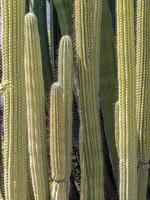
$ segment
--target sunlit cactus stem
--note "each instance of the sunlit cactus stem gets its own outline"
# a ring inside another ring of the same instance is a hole
[[[121,0],[116,1],[117,25],[117,48],[118,70],[118,75],[119,97],[118,105],[119,107],[119,143],[118,147],[119,151],[119,172],[120,176],[119,181],[119,195],[120,200],[133,200],[137,199],[137,143],[136,120],[136,77],[135,54],[135,46],[134,41],[135,43],[134,32],[134,0],[127,1]]]
[[[150,111],[150,1],[148,0],[137,0],[136,26],[136,70],[137,68],[136,75],[136,98],[137,120],[137,130],[139,141],[139,155],[138,176],[138,200],[146,200],[147,198],[148,173],[148,169],[150,166]]]
[[[81,193],[85,191],[87,193],[80,196],[84,198],[86,195],[89,200],[104,200],[104,188],[103,165],[103,159],[102,146],[100,126],[99,111],[99,81],[100,49],[100,33],[102,6],[102,1],[100,0],[93,1],[87,0],[86,2],[83,0],[75,0],[75,31],[76,59],[76,85],[78,93],[79,99],[80,119],[81,123],[82,131],[80,131],[80,144],[81,158],[86,158],[80,163],[85,165],[85,167],[81,166],[81,176],[82,178],[83,169],[86,169],[86,175],[84,174],[86,178],[87,183],[87,190],[81,191]],[[82,185],[82,179],[81,182]]]
[[[39,36],[36,16],[32,13],[28,13],[25,17],[25,75],[26,89],[27,111],[27,115],[28,137],[28,143],[30,163],[31,176],[33,188],[34,196],[35,200],[49,200],[49,190],[47,165],[46,145],[46,134],[45,111],[45,103],[44,86],[42,70],[42,63],[41,56],[40,41]]]
[[[26,159],[27,153],[26,148],[27,144],[26,123],[25,100],[25,91],[24,84],[25,86],[24,73],[24,23],[25,5],[25,1],[11,0],[10,1],[2,0],[2,51],[3,81],[5,82],[9,81],[11,83],[8,87],[4,93],[4,138],[4,181],[5,199],[10,200],[27,200],[27,168]]]
[[[67,156],[67,151],[66,147],[67,143],[65,129],[65,106],[63,102],[63,90],[61,84],[57,82],[52,85],[50,97],[50,150],[51,170],[52,184],[51,199],[54,200],[67,200],[68,198],[68,176],[66,176],[68,172],[67,171],[67,161],[68,163]]]

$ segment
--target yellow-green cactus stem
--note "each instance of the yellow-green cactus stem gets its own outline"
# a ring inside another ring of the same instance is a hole
[[[139,154],[138,177],[138,200],[146,200],[148,180],[148,170],[150,163],[150,134],[149,136],[150,130],[150,55],[150,1],[148,0],[137,0],[136,26],[136,71],[136,80],[137,80],[136,84],[136,88],[137,122],[137,130],[139,141],[139,151],[138,149]]]
[[[104,188],[103,165],[103,159],[102,146],[100,126],[99,111],[99,70],[100,60],[99,62],[100,54],[100,33],[102,6],[102,0],[97,0],[93,1],[87,0],[86,2],[83,0],[75,0],[75,38],[77,63],[76,68],[76,84],[79,98],[80,118],[82,130],[80,136],[80,142],[81,158],[85,158],[83,162],[81,160],[81,164],[84,163],[86,171],[87,189],[87,193],[80,196],[87,196],[87,199],[92,200],[104,200]],[[81,165],[81,178],[83,171],[84,167]],[[82,186],[82,179],[81,184]]]
[[[46,157],[46,150],[45,146],[46,140],[46,135],[45,112],[44,84],[43,80],[42,69],[41,53],[39,36],[36,16],[32,13],[28,13],[25,17],[25,76],[26,90],[27,112],[28,138],[28,143],[30,163],[31,177],[33,188],[34,196],[35,200],[49,200],[49,194],[48,175]]]
[[[67,165],[67,169],[68,183],[68,185],[70,181],[71,167],[71,162],[72,142],[72,109],[73,89],[73,75],[72,71],[73,67],[73,60],[72,43],[71,38],[68,36],[63,36],[60,42],[59,48],[58,65],[58,82],[60,82],[62,86],[63,90],[63,99],[65,107],[65,129],[66,139],[66,143],[67,161],[68,159]]]
[[[118,153],[118,157],[119,155],[119,105],[118,100],[115,104],[115,140],[116,146]]]
[[[121,0],[117,0],[116,3],[117,25],[117,46],[118,68],[118,75],[119,95],[119,99],[118,103],[119,107],[119,151],[119,172],[120,176],[119,181],[119,192],[120,200],[133,200],[137,199],[137,144],[136,121],[136,77],[135,54],[135,47],[134,40],[135,42],[134,33],[134,0],[128,0],[127,1]]]
[[[5,195],[5,199],[10,200],[27,200],[27,181],[26,146],[27,137],[26,130],[26,123],[25,100],[25,90],[24,86],[25,82],[24,77],[24,23],[25,5],[25,1],[12,0],[6,1],[7,0],[2,0],[2,51],[3,73],[3,81],[10,81],[10,88],[4,94],[4,158],[4,181]]]
[[[68,172],[67,171],[67,151],[66,147],[67,143],[66,143],[65,122],[65,105],[63,102],[63,90],[61,85],[58,81],[52,85],[50,97],[50,150],[51,170],[52,184],[51,199],[54,200],[67,200],[68,198],[68,176],[66,176]]]

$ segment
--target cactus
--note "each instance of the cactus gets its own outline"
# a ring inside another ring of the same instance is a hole
[[[25,104],[24,71],[24,33],[24,28],[23,24],[24,20],[25,5],[25,1],[9,0],[11,1],[2,0],[2,28],[3,30],[2,35],[3,47],[2,45],[3,77],[3,81],[10,81],[10,88],[4,94],[4,158],[4,179],[5,199],[10,200],[27,200],[27,180],[26,147],[26,125]]]
[[[48,174],[46,166],[47,166],[46,157],[46,147],[45,149],[46,136],[45,110],[44,86],[43,80],[41,55],[40,44],[37,22],[36,16],[32,13],[28,13],[25,17],[25,75],[26,89],[27,111],[28,137],[30,162],[30,166],[32,182],[35,200],[49,200],[48,178]]]
[[[66,145],[68,145],[67,143],[65,129],[65,105],[63,99],[63,90],[61,84],[57,82],[52,85],[50,99],[50,150],[51,170],[52,184],[51,199],[54,200],[61,200],[68,199],[68,187],[67,164],[68,160],[67,155],[67,150]]]
[[[138,0],[137,3],[137,7],[136,20],[137,24],[136,33],[136,62],[137,60],[136,67],[137,70],[136,73],[137,82],[136,87],[136,94],[137,100],[136,98],[137,112],[137,128],[139,140],[139,157],[138,180],[138,200],[146,200],[147,198],[146,196],[147,192],[148,176],[148,172],[150,156],[150,138],[149,134],[150,128],[150,93],[149,95],[150,87],[150,57],[149,59],[150,51],[150,42],[149,38],[150,32],[150,1],[148,0],[143,0],[145,1]]]
[[[115,52],[115,42],[114,33],[112,25],[111,13],[109,8],[108,1],[109,0],[105,0],[104,2],[103,0],[103,9],[101,31],[101,39],[100,43],[101,47],[100,54],[100,73],[99,77],[100,81],[100,95],[102,108],[102,112],[104,120],[104,125],[105,133],[107,141],[109,152],[110,157],[113,171],[114,178],[118,179],[117,178],[118,172],[117,165],[118,167],[118,159],[117,152],[115,144],[114,129],[114,122],[115,124],[114,115],[114,105],[117,100],[117,81],[115,75],[115,58],[114,60]]]
[[[29,3],[30,11],[35,13],[34,14],[37,16],[38,26],[40,38],[41,51],[42,57],[43,74],[44,82],[44,86],[46,94],[50,95],[49,94],[50,87],[53,81],[53,72],[50,60],[49,51],[48,39],[46,15],[46,0],[30,0]]]
[[[83,198],[87,195],[87,199],[94,200],[98,199],[103,200],[104,198],[104,192],[103,161],[102,146],[99,115],[98,111],[99,109],[98,101],[99,89],[99,69],[100,61],[99,63],[100,53],[100,28],[101,22],[102,4],[101,0],[92,1],[88,0],[86,2],[82,0],[75,0],[75,38],[77,63],[76,68],[76,87],[78,92],[80,113],[81,126],[83,131],[80,131],[80,142],[81,158],[85,157],[84,161],[81,161],[81,164],[85,164],[86,174],[85,176],[87,181],[87,194],[82,194]],[[81,178],[83,173],[84,166],[81,166]],[[81,184],[82,186],[82,179]]]
[[[71,160],[72,142],[72,108],[73,90],[73,85],[72,83],[73,75],[72,71],[73,61],[72,42],[70,37],[69,36],[65,36],[61,39],[59,47],[58,66],[58,82],[61,83],[63,90],[63,96],[65,107],[65,128],[66,140],[67,146],[66,144],[67,152],[67,160],[68,160],[67,164],[67,168],[68,178],[70,177],[71,171]]]
[[[118,100],[115,104],[115,142],[118,154],[119,156],[119,104]]]
[[[137,199],[137,144],[136,121],[136,100],[135,96],[136,84],[136,78],[135,55],[135,47],[134,40],[135,42],[134,33],[134,0],[127,1],[121,0],[117,0],[116,8],[117,14],[117,46],[118,68],[118,74],[119,96],[119,135],[120,133],[119,142],[119,155],[120,159],[119,162],[120,180],[119,190],[120,200],[133,200]]]

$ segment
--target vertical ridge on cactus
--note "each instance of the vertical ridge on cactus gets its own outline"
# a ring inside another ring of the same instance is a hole
[[[24,40],[24,26],[23,26],[25,7],[25,1],[9,0],[11,1],[2,0],[2,44],[2,58],[3,66],[3,81],[11,81],[10,88],[4,94],[4,158],[4,181],[5,195],[5,199],[10,200],[27,200],[27,185],[26,144],[26,124],[25,99],[24,76]]]
[[[99,96],[99,73],[100,41],[100,27],[101,21],[102,1],[98,0],[94,1],[75,0],[75,35],[76,55],[77,59],[76,72],[76,78],[77,88],[79,99],[80,117],[82,129],[84,131],[80,131],[80,142],[81,158],[85,158],[83,162],[81,160],[81,164],[83,163],[85,164],[87,185],[87,193],[80,196],[86,196],[90,200],[94,200],[98,199],[103,200],[104,198],[104,192],[103,161],[102,146],[99,115],[98,94]],[[81,166],[81,178],[84,168],[84,166]],[[84,184],[81,179],[81,185]]]
[[[30,164],[31,176],[33,188],[34,196],[35,200],[49,200],[49,190],[47,165],[46,156],[46,150],[45,146],[46,140],[46,134],[45,111],[45,103],[44,86],[42,70],[42,64],[39,34],[38,31],[37,20],[36,16],[32,13],[28,13],[25,17],[25,72],[26,90],[27,112],[28,137],[29,156],[30,160]]]
[[[121,0],[116,0],[117,24],[117,46],[118,68],[118,74],[119,96],[119,135],[120,133],[119,142],[119,167],[120,177],[119,182],[120,180],[119,190],[120,200],[133,200],[137,199],[137,143],[136,120],[136,97],[135,99],[136,91],[135,93],[136,87],[136,72],[135,61],[134,26],[134,0],[127,1]]]
[[[119,128],[119,103],[118,100],[115,104],[115,141],[117,150],[118,152],[118,156],[119,154],[119,135],[120,137]]]
[[[63,90],[61,84],[57,82],[54,82],[51,89],[50,100],[50,150],[51,170],[52,184],[51,199],[54,200],[61,200],[68,199],[68,176],[66,180],[67,168],[67,161],[68,163],[67,156],[67,151],[66,147],[67,143],[65,129],[65,107],[63,99]]]
[[[136,87],[136,102],[137,108],[137,129],[139,140],[139,156],[138,179],[138,200],[146,200],[148,180],[148,169],[150,157],[150,137],[149,133],[150,129],[150,94],[149,96],[150,90],[150,56],[149,58],[150,52],[150,38],[149,40],[150,34],[150,1],[148,0],[140,1],[142,0],[137,0],[136,26],[136,62],[136,70],[137,68],[136,75],[137,80]]]

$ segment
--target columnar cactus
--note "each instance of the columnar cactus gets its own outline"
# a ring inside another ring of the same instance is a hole
[[[76,68],[76,82],[79,99],[80,117],[82,129],[80,136],[80,142],[81,158],[85,158],[83,162],[81,161],[81,164],[83,163],[85,164],[86,173],[87,187],[87,194],[80,195],[84,198],[86,195],[88,200],[103,200],[104,198],[103,161],[102,146],[99,115],[98,94],[99,96],[99,69],[100,61],[99,63],[100,51],[100,30],[102,7],[102,1],[100,0],[93,1],[89,0],[86,1],[82,0],[75,0],[75,38],[77,63]],[[84,169],[84,166],[82,164],[81,166],[81,177]],[[81,182],[82,185],[82,179]]]
[[[68,172],[67,171],[67,164],[68,160],[67,155],[67,149],[66,147],[67,143],[65,129],[65,105],[63,99],[63,91],[62,86],[57,82],[52,85],[50,97],[50,150],[51,170],[52,184],[51,199],[54,200],[67,200],[68,198],[68,176],[66,176]]]
[[[32,13],[28,13],[25,17],[25,74],[26,90],[27,110],[27,114],[28,136],[28,142],[30,162],[30,166],[32,182],[35,200],[49,200],[48,177],[46,157],[46,150],[45,146],[46,142],[46,135],[45,112],[45,108],[44,87],[42,69],[41,53],[39,36],[36,16]]]
[[[120,133],[119,140],[119,165],[120,177],[119,182],[120,180],[119,190],[120,200],[133,200],[137,199],[137,144],[136,121],[136,97],[135,99],[136,91],[135,93],[136,87],[136,78],[135,55],[135,47],[134,40],[135,42],[134,33],[134,0],[127,1],[121,0],[117,0],[117,9],[116,7],[117,15],[117,46],[118,68],[118,74],[119,96],[119,135]]]
[[[149,54],[150,56],[150,38],[149,40],[150,32],[150,1],[148,0],[137,0],[137,7],[136,20],[137,24],[136,35],[136,62],[137,60],[136,67],[137,71],[136,75],[137,81],[136,88],[137,118],[137,131],[139,139],[139,156],[138,179],[138,200],[146,200],[147,189],[148,179],[148,171],[150,156],[150,137],[149,133],[150,129],[150,59]]]
[[[116,146],[118,153],[119,156],[119,105],[118,100],[115,104],[115,140]]]
[[[73,89],[73,71],[72,73],[73,65],[73,60],[72,43],[71,39],[69,36],[65,36],[61,39],[59,48],[58,65],[58,79],[59,83],[61,83],[63,90],[63,99],[65,106],[65,132],[66,136],[67,160],[67,171],[68,181],[70,182],[71,166],[71,162],[72,142],[72,109]]]
[[[2,0],[2,30],[3,28],[2,37],[2,45],[3,77],[3,81],[10,81],[10,85],[9,89],[4,94],[4,158],[4,181],[5,195],[5,199],[10,200],[27,200],[27,181],[26,146],[27,142],[26,133],[26,116],[25,107],[24,68],[24,23],[25,1],[11,0],[10,1]]]

